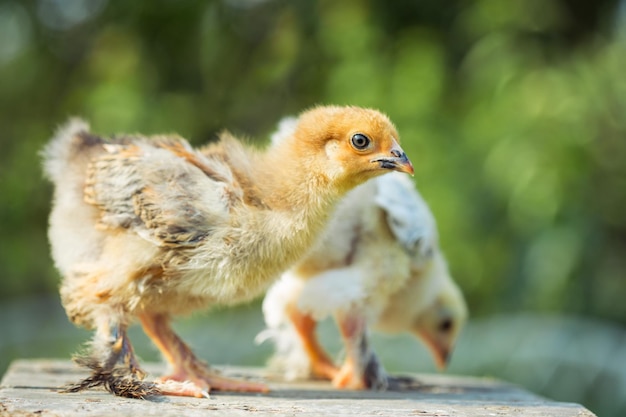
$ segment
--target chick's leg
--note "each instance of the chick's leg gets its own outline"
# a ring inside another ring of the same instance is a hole
[[[126,332],[126,326],[121,324],[110,326],[107,322],[99,326],[92,345],[92,352],[88,355],[75,357],[76,363],[92,370],[92,374],[84,380],[67,388],[65,392],[76,392],[99,386],[103,386],[109,391],[118,396],[133,398],[143,398],[161,394],[154,384],[142,381],[146,375],[139,366],[129,339]]]
[[[336,376],[339,370],[334,364],[327,354],[318,342],[315,331],[317,322],[309,315],[302,313],[293,306],[287,310],[289,318],[299,336],[310,362],[311,372],[314,377],[331,380]]]
[[[191,350],[174,332],[170,325],[169,317],[161,314],[142,314],[140,318],[144,331],[151,339],[163,354],[165,358],[173,368],[172,374],[161,378],[157,381],[157,385],[163,394],[170,395],[201,397],[207,397],[210,390],[217,390],[247,392],[266,392],[270,389],[263,384],[231,379],[224,377],[197,358]]]
[[[349,312],[336,315],[336,320],[345,346],[346,356],[344,363],[339,371],[332,381],[333,385],[339,388],[356,389],[387,389],[387,376],[377,357],[369,345],[365,316],[356,311]]]

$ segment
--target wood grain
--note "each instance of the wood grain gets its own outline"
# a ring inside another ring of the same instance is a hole
[[[217,367],[226,375],[262,380],[268,383],[272,390],[268,395],[212,392],[210,399],[162,397],[151,400],[134,400],[116,397],[104,391],[96,390],[72,394],[59,393],[60,388],[85,376],[85,372],[68,361],[58,360],[19,360],[12,363],[0,384],[0,416],[104,416],[196,416],[207,415],[216,416],[387,416],[392,417],[411,416],[436,417],[469,416],[522,416],[591,417],[595,415],[578,404],[555,402],[543,398],[510,384],[493,379],[460,376],[420,374],[411,376],[420,382],[407,389],[381,392],[363,391],[335,391],[327,382],[309,381],[287,382],[279,380],[261,368]],[[146,364],[145,369],[154,376],[165,369],[159,364]]]

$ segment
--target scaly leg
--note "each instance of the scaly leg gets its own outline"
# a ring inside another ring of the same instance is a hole
[[[224,377],[197,358],[188,346],[174,332],[170,325],[169,317],[161,314],[142,314],[140,318],[144,331],[160,350],[173,369],[172,374],[161,378],[157,381],[157,385],[163,394],[170,395],[201,397],[208,397],[209,390],[217,390],[247,392],[268,392],[269,388],[263,384],[231,379]]]
[[[338,388],[357,389],[386,389],[388,384],[387,376],[383,368],[375,354],[370,348],[367,334],[366,319],[362,315],[354,311],[343,314],[336,314],[336,320],[345,345],[346,357],[344,363],[339,371],[332,381],[333,385]]]
[[[310,315],[302,313],[294,307],[288,308],[288,316],[302,342],[306,353],[310,361],[311,372],[314,377],[331,380],[336,376],[339,371],[327,354],[318,342],[315,332],[316,322]]]

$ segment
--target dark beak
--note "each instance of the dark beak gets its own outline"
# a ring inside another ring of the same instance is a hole
[[[380,168],[393,170],[406,173],[412,175],[414,174],[414,169],[410,161],[405,153],[399,145],[395,140],[390,152],[392,156],[385,156],[374,158],[369,162],[380,163]]]

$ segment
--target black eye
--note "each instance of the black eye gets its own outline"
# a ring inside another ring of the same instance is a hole
[[[353,135],[351,139],[351,143],[354,148],[358,150],[363,150],[369,147],[369,146],[371,142],[369,138],[363,134],[359,133],[357,133]]]
[[[442,332],[446,332],[446,333],[451,330],[453,326],[453,322],[452,319],[448,319],[450,318],[443,320],[439,325],[439,330]]]

